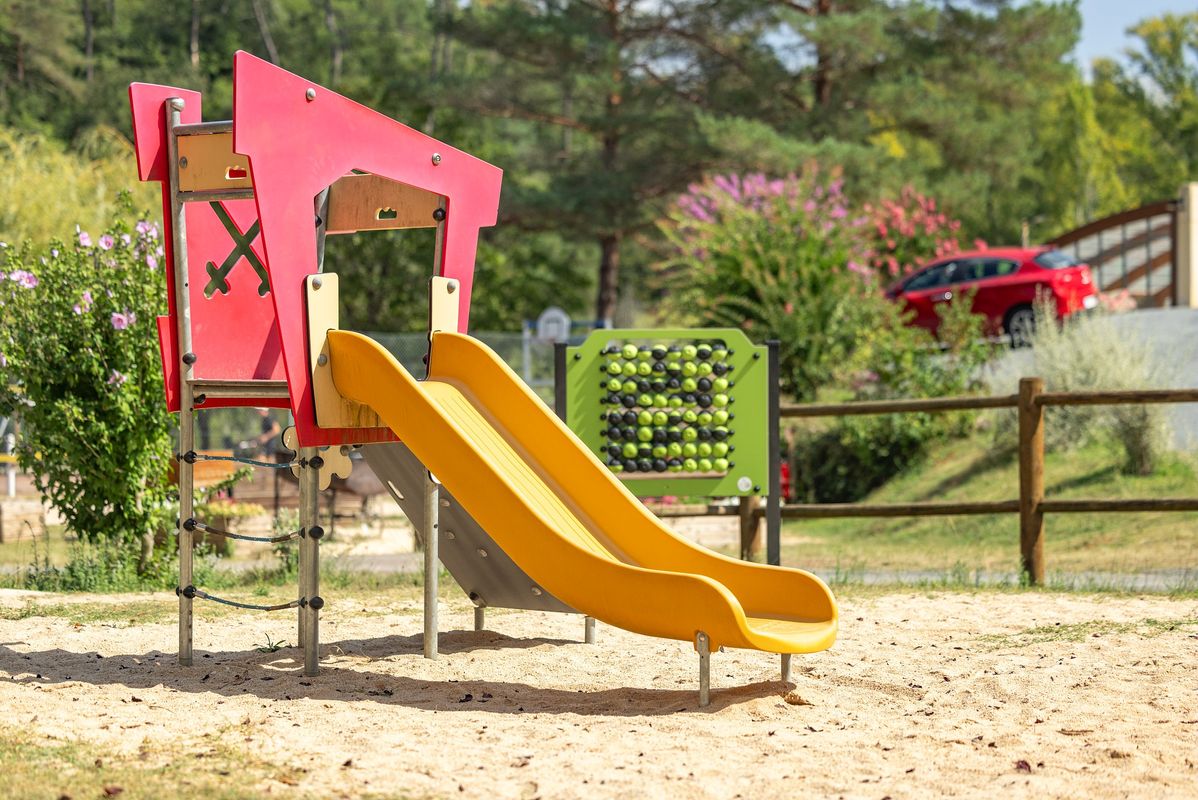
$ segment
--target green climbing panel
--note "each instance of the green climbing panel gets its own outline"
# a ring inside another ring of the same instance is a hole
[[[768,348],[755,345],[738,329],[611,329],[594,331],[581,345],[566,348],[566,423],[582,440],[637,496],[723,496],[764,495],[768,490]]]

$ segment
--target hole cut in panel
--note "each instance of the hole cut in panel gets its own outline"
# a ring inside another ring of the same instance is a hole
[[[244,179],[248,177],[248,172],[245,167],[237,165],[231,165],[226,168],[225,179],[231,181]]]
[[[440,195],[377,175],[355,171],[338,179],[329,189],[327,218],[325,232],[330,235],[372,230],[430,228],[438,225],[434,215],[443,200]]]

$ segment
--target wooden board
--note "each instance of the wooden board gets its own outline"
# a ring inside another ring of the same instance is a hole
[[[352,233],[364,230],[380,230],[434,227],[437,223],[433,216],[441,199],[437,194],[372,174],[351,174],[341,178],[332,184],[329,195],[329,217],[326,230],[327,234]]]
[[[233,152],[233,138],[231,133],[214,134],[194,134],[182,136],[178,138],[179,166],[179,188],[183,191],[207,191],[252,188],[248,159]]]
[[[307,299],[309,353],[317,426],[323,428],[373,428],[382,426],[379,418],[369,407],[344,398],[338,392],[332,378],[332,368],[328,361],[327,332],[339,329],[339,282],[335,272],[305,276]]]

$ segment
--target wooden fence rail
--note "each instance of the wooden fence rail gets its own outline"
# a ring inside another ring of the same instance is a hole
[[[899,504],[786,504],[781,509],[782,518],[791,519],[936,516],[1019,513],[1021,568],[1029,584],[1041,584],[1044,579],[1044,516],[1048,513],[1073,513],[1198,511],[1198,498],[1074,499],[1047,499],[1044,495],[1044,411],[1045,407],[1198,402],[1198,389],[1071,392],[1045,392],[1041,378],[1021,378],[1018,394],[977,397],[950,397],[781,406],[781,418],[800,418],[897,413],[941,412],[995,408],[1016,408],[1018,413],[1019,463],[1019,490],[1017,499],[981,502],[923,502]],[[753,513],[759,517],[765,512],[758,510]]]

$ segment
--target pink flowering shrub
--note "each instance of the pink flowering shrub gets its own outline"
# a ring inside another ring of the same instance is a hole
[[[133,229],[119,219],[94,240],[88,231],[78,231],[70,242],[54,242],[44,250],[28,245],[4,248],[0,266],[0,414],[19,416],[23,424],[17,452],[21,464],[34,478],[39,492],[62,513],[70,530],[86,541],[109,539],[117,541],[146,536],[162,521],[171,448],[171,427],[163,396],[163,383],[154,318],[165,311],[165,283],[155,267],[163,252],[156,224],[140,223]]]
[[[935,200],[919,193],[911,185],[903,188],[897,199],[886,199],[865,205],[863,211],[869,221],[867,226],[869,257],[869,264],[883,287],[909,274],[927,262],[960,250],[960,221],[951,218],[938,208]],[[978,242],[974,244],[984,247],[984,243]]]
[[[667,314],[693,323],[742,327],[756,340],[775,338],[781,341],[782,389],[798,398],[810,399],[820,386],[828,382],[844,360],[878,296],[872,284],[865,233],[866,219],[853,211],[838,176],[811,172],[772,180],[760,174],[717,176],[691,187],[677,199],[662,228],[673,254],[659,269]]]

